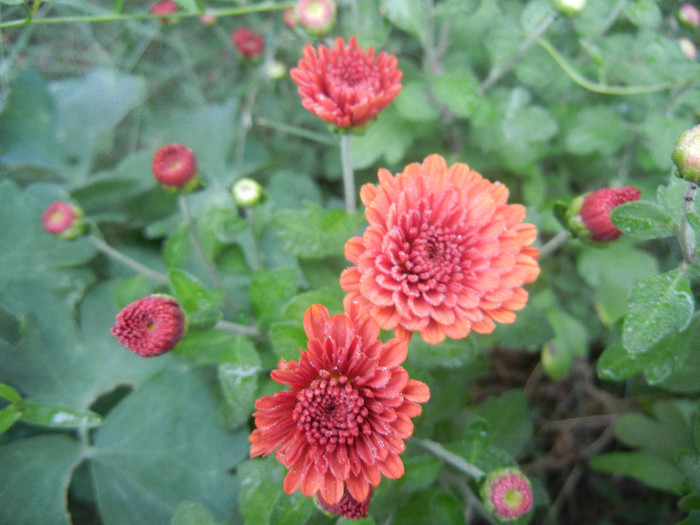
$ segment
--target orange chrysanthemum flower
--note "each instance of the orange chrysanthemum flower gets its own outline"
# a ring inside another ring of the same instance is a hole
[[[334,47],[330,49],[322,44],[317,51],[308,44],[303,50],[303,59],[299,61],[298,66],[289,73],[297,86],[304,108],[325,121],[340,128],[354,128],[361,127],[371,122],[396,96],[402,88],[401,82],[402,72],[397,67],[397,58],[383,52],[376,56],[373,48],[364,49],[358,47],[357,39],[353,35],[346,46],[341,38],[337,39]]]
[[[407,342],[396,337],[384,343],[379,340],[380,327],[368,316],[360,314],[356,306],[351,303],[347,313],[331,316],[323,305],[312,305],[304,314],[304,326],[308,339],[307,350],[300,350],[299,361],[280,361],[279,368],[271,372],[272,379],[278,383],[289,385],[290,389],[256,400],[255,428],[250,437],[252,457],[269,454],[276,449],[276,458],[289,469],[284,481],[284,490],[290,494],[299,488],[309,498],[319,493],[329,506],[340,502],[346,489],[356,501],[364,502],[369,498],[372,486],[378,486],[382,474],[395,480],[404,474],[404,467],[399,455],[405,450],[404,440],[413,434],[412,419],[421,413],[420,403],[429,400],[429,388],[422,382],[410,379],[401,364],[407,356]]]
[[[413,163],[395,177],[385,169],[378,170],[379,185],[364,184],[360,193],[369,225],[362,237],[353,237],[345,244],[345,255],[355,266],[344,270],[340,278],[341,287],[347,291],[346,304],[357,301],[362,311],[368,313],[385,329],[395,329],[397,337],[410,338],[412,331],[418,331],[427,343],[438,343],[446,337],[457,339],[466,337],[471,330],[489,334],[495,327],[494,322],[511,323],[516,319],[514,312],[525,307],[528,295],[521,285],[533,282],[539,273],[537,249],[529,246],[536,238],[536,229],[532,224],[522,223],[526,212],[523,205],[507,204],[508,190],[503,184],[490,182],[464,164],[458,163],[448,167],[440,155],[431,155],[421,164]]]

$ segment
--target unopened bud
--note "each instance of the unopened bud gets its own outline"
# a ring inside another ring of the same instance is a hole
[[[296,17],[300,25],[310,34],[317,36],[322,36],[327,34],[333,27],[336,21],[336,13],[337,9],[335,0],[299,0],[296,9]]]
[[[586,0],[554,0],[553,3],[555,9],[562,14],[566,16],[571,16],[575,15],[579,13],[584,9],[586,4]]]
[[[677,142],[671,158],[678,168],[678,176],[688,181],[696,184],[700,183],[700,125],[696,126],[683,132]]]
[[[174,143],[162,147],[157,150],[152,161],[152,169],[156,179],[164,188],[174,191],[179,191],[186,192],[191,191],[197,187],[199,183],[199,176],[197,168],[196,159],[193,152],[187,147],[180,144]]]
[[[697,28],[700,24],[700,10],[692,4],[687,3],[682,5],[677,14],[678,19],[681,24],[691,29]]]
[[[527,477],[518,468],[503,468],[490,472],[487,476],[481,491],[481,496],[486,507],[501,521],[509,521],[514,520],[526,514],[531,510],[533,502],[533,496],[530,483]]]
[[[263,190],[260,184],[254,180],[249,178],[242,178],[235,183],[233,187],[232,192],[235,201],[238,206],[244,208],[253,206],[261,201],[263,196]]]
[[[624,234],[612,224],[610,212],[615,208],[627,202],[635,201],[640,198],[641,191],[632,186],[617,188],[606,188],[594,191],[577,197],[568,208],[566,213],[567,227],[575,236],[583,240],[591,240],[597,243],[605,243],[614,241]]]
[[[689,38],[682,37],[677,40],[681,49],[681,50],[686,57],[691,60],[696,60],[698,51],[696,46]]]
[[[66,202],[56,201],[51,204],[45,211],[42,218],[43,227],[47,232],[57,236],[62,239],[67,240],[72,240],[82,235],[85,231],[86,224],[84,218],[82,209],[75,205]]]
[[[241,56],[249,60],[256,60],[260,58],[265,48],[265,43],[263,37],[258,34],[251,29],[246,27],[241,27],[231,32],[231,40]]]

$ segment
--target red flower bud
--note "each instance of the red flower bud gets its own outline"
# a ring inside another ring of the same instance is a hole
[[[611,210],[627,202],[639,200],[641,190],[631,186],[617,188],[606,188],[589,193],[585,196],[579,212],[581,222],[589,232],[592,240],[600,242],[606,242],[618,239],[624,234],[614,226],[610,218]]]
[[[687,3],[682,5],[678,12],[677,16],[679,21],[685,26],[691,29],[697,28],[700,24],[700,10],[692,4]]]
[[[123,308],[117,315],[115,324],[111,331],[121,344],[133,352],[143,357],[154,357],[168,352],[173,349],[183,336],[185,325],[185,317],[177,301],[167,296],[161,295],[152,295],[138,300]]]
[[[153,14],[164,15],[176,13],[178,11],[178,7],[177,3],[173,0],[160,0],[153,5],[150,9],[150,13]],[[172,19],[167,17],[163,17],[158,20],[163,24],[167,24],[176,23],[178,19]]]
[[[503,468],[491,472],[487,477],[481,491],[481,495],[487,508],[502,521],[508,521],[516,519],[530,511],[533,503],[533,497],[530,483],[526,476],[517,468]]]
[[[66,240],[71,240],[83,234],[85,229],[85,224],[82,210],[78,207],[69,203],[60,201],[55,201],[45,211],[42,218],[43,227],[47,232]]]
[[[169,144],[157,150],[154,156],[152,164],[153,173],[159,183],[167,188],[176,189],[180,189],[186,191],[193,189],[198,183],[196,159],[192,151],[188,148],[180,144]]]
[[[341,515],[348,519],[358,519],[367,517],[367,511],[372,495],[372,489],[370,486],[369,494],[365,500],[360,502],[355,499],[347,489],[345,491],[341,499],[336,504],[328,504],[323,498],[321,492],[317,492],[317,501],[319,506],[324,510],[329,513],[337,515]]]
[[[322,36],[328,33],[332,29],[335,24],[336,18],[336,5],[335,0],[299,0],[296,7],[296,17],[302,27],[310,34],[318,36]]]
[[[265,45],[264,38],[249,28],[244,27],[234,30],[231,34],[231,40],[240,54],[247,59],[257,59],[262,55]]]

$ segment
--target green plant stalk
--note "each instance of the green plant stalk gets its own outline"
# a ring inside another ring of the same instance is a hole
[[[102,15],[83,15],[34,19],[34,12],[27,10],[27,15],[24,19],[11,21],[0,24],[0,29],[23,26],[23,25],[75,23],[91,23],[114,22],[137,20],[161,19],[164,15],[155,15],[148,13],[124,14],[113,12]],[[207,12],[217,17],[237,16],[254,13],[283,10],[294,6],[295,2],[284,2],[282,3],[263,3],[255,5],[211,10]],[[201,12],[189,12],[181,11],[176,13],[168,14],[168,18],[178,19],[196,17],[200,16]]]
[[[539,261],[551,255],[569,239],[569,232],[565,230],[562,230],[553,237],[546,242],[539,250]]]
[[[679,238],[685,264],[691,264],[694,260],[694,256],[696,247],[695,236],[695,232],[688,222],[687,215],[692,214],[695,208],[695,204],[698,187],[694,182],[687,182],[686,188],[682,205],[679,232]]]
[[[215,269],[212,263],[206,255],[203,248],[197,231],[197,227],[192,217],[189,203],[185,194],[179,194],[178,199],[179,205],[183,219],[183,221],[187,228],[192,243],[199,258],[202,262],[209,277],[212,283],[216,288],[221,289],[221,285]]]
[[[542,22],[518,48],[511,58],[504,64],[491,70],[484,81],[478,87],[476,91],[478,95],[483,96],[488,90],[492,88],[499,79],[516,65],[520,59],[542,36],[556,19],[558,15],[556,11],[552,10]]]
[[[242,335],[255,338],[260,337],[261,333],[255,327],[247,326],[232,322],[231,321],[221,320],[213,328],[236,334],[237,335]]]
[[[444,460],[458,470],[470,477],[477,480],[485,476],[485,473],[478,467],[468,462],[461,457],[449,451],[437,442],[427,439],[414,438],[412,441],[416,443],[437,457]]]
[[[568,76],[578,85],[589,91],[601,94],[614,95],[635,95],[652,93],[667,90],[693,80],[697,80],[697,78],[692,78],[684,79],[674,82],[669,82],[644,86],[614,86],[590,81],[582,75],[545,39],[540,39],[537,43],[546,50]]]
[[[248,223],[249,230],[250,230],[253,253],[255,268],[256,270],[262,268],[262,259],[258,242],[255,229],[255,224],[254,219],[253,212],[252,208],[245,208],[245,216]]]
[[[295,126],[272,121],[262,117],[260,117],[255,120],[256,125],[262,126],[277,131],[301,138],[307,139],[325,145],[336,145],[336,141],[327,135],[314,132]]]
[[[342,133],[340,140],[340,149],[342,169],[343,184],[346,208],[347,212],[354,212],[356,208],[355,186],[354,175],[352,164],[352,135],[348,133]]]
[[[91,234],[86,237],[88,241],[100,251],[109,257],[119,262],[133,270],[162,284],[169,284],[168,277],[158,272],[147,267],[139,262],[124,254],[114,248],[98,237],[93,234]]]

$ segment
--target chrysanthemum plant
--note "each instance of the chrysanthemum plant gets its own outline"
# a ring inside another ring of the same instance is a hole
[[[689,4],[667,2],[379,0],[334,3],[324,36],[282,19],[313,2],[167,1],[167,12],[139,2],[0,2],[2,74],[0,102],[0,524],[326,524],[603,523],[694,523],[700,510],[700,343],[697,185],[700,177],[699,64],[684,54],[678,41],[700,44]],[[255,37],[255,60],[249,60],[232,33],[242,27]]]

